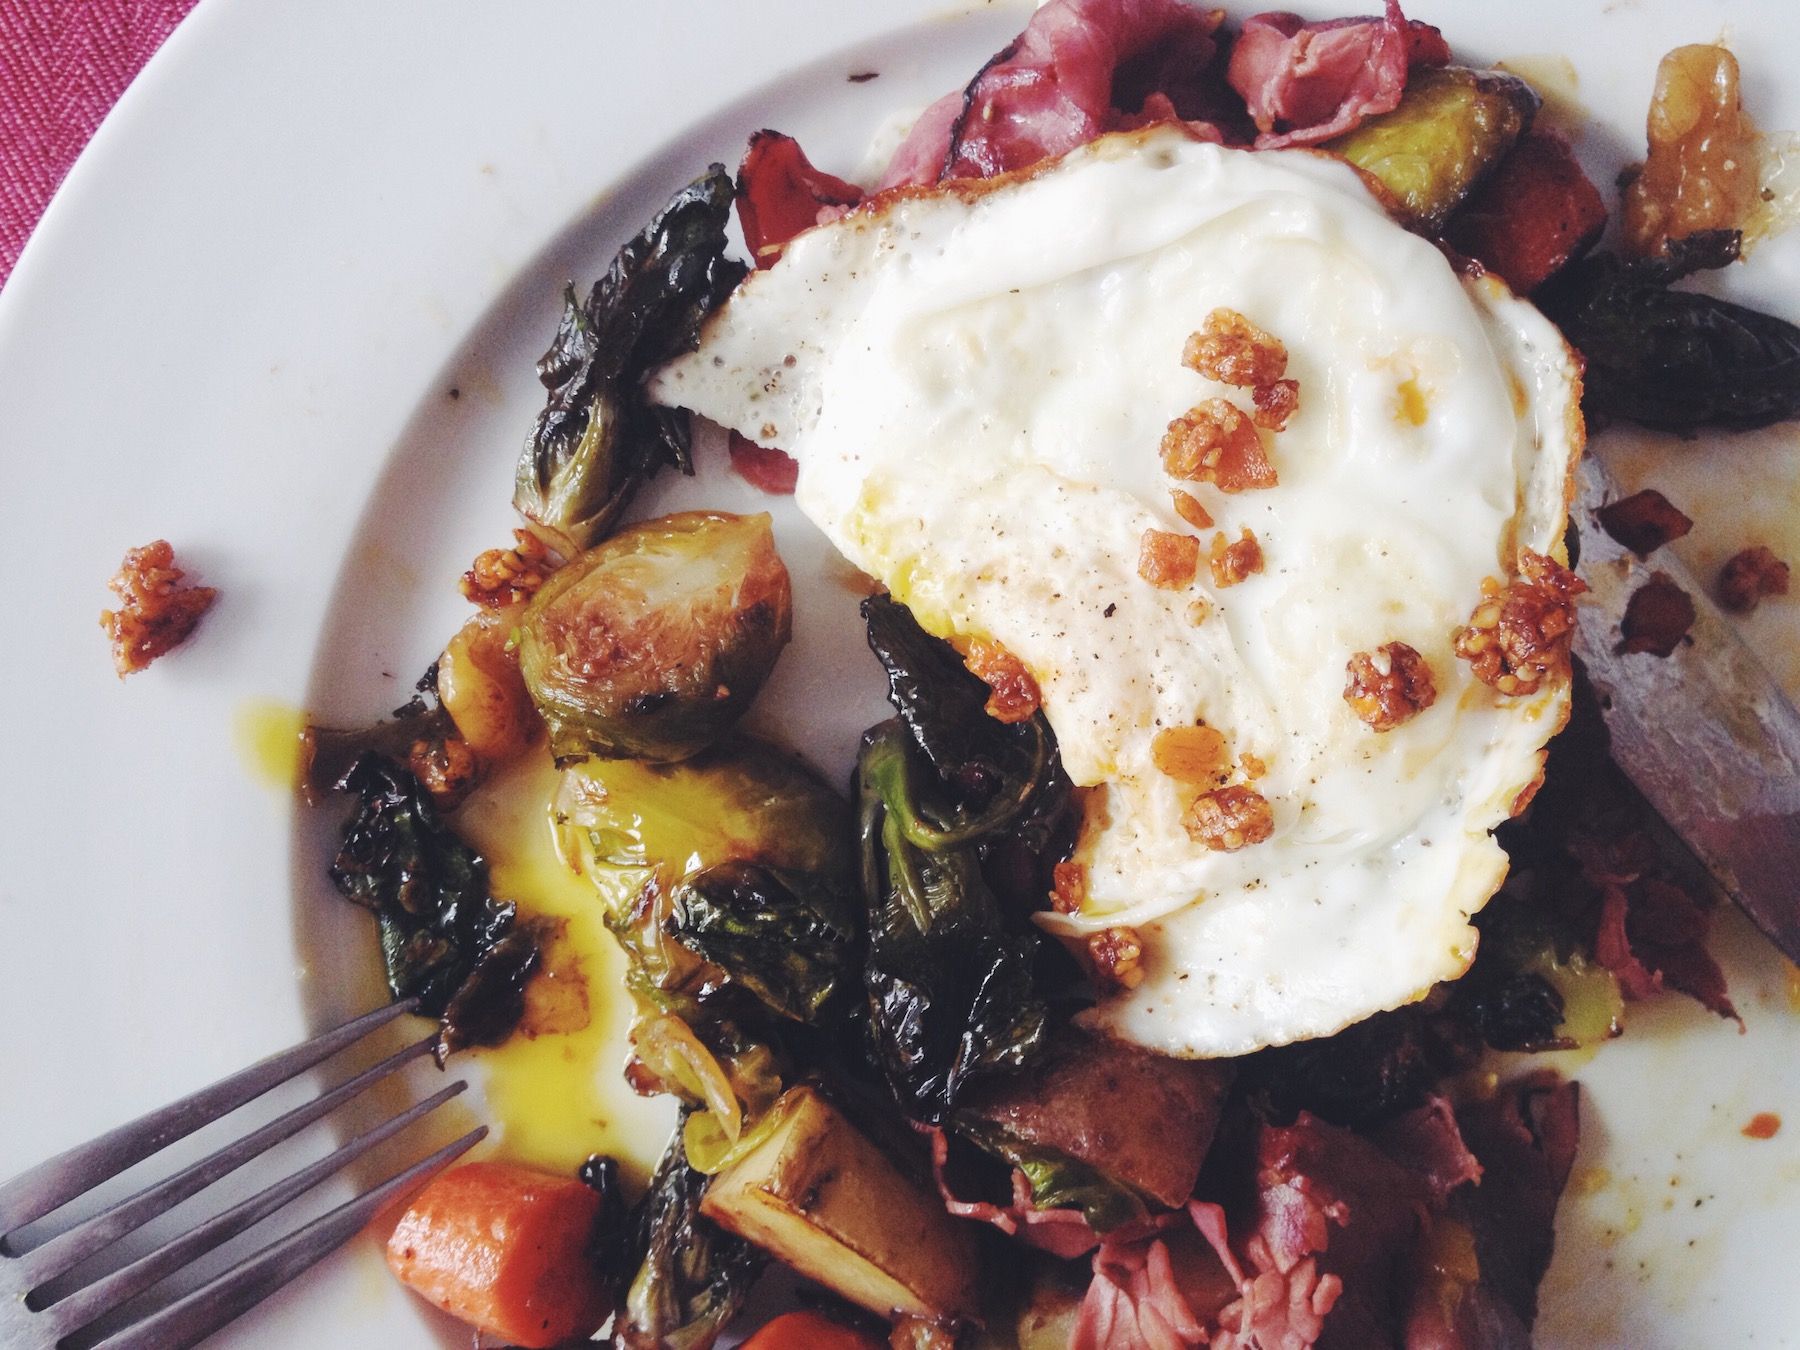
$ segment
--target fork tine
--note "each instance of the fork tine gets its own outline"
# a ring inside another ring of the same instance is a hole
[[[50,1212],[134,1164],[326,1058],[417,1006],[410,998],[366,1014],[291,1049],[277,1053],[210,1086],[41,1163],[0,1186],[0,1239]]]
[[[488,1127],[482,1125],[368,1192],[269,1245],[155,1314],[100,1341],[94,1350],[183,1350],[235,1319],[355,1235],[374,1215],[428,1174],[458,1156],[486,1136]]]
[[[314,1099],[292,1109],[267,1124],[19,1255],[19,1268],[28,1287],[34,1287],[63,1274],[88,1257],[311,1124],[393,1072],[430,1051],[437,1040],[436,1032],[406,1047]]]
[[[227,1241],[465,1090],[467,1083],[459,1080],[391,1119],[359,1135],[325,1157],[208,1220],[153,1251],[42,1310],[58,1340],[84,1327],[191,1261]]]

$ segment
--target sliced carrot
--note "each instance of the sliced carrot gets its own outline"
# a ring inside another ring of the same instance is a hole
[[[741,1350],[886,1350],[886,1341],[856,1330],[819,1313],[808,1311],[796,1311],[781,1315],[766,1324],[742,1344]]]
[[[502,1163],[482,1162],[457,1167],[439,1175],[417,1197],[396,1228],[386,1250],[389,1265],[399,1279],[431,1303],[458,1318],[528,1350],[539,1350],[596,1330],[610,1310],[587,1248],[602,1204],[599,1195],[579,1181]]]

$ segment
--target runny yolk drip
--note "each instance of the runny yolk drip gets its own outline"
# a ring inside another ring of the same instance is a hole
[[[251,773],[258,781],[275,788],[290,790],[299,784],[303,755],[302,735],[307,723],[306,714],[300,710],[273,700],[248,700],[236,709],[233,719],[233,739],[241,757]]]
[[[625,958],[601,920],[601,905],[591,883],[569,871],[556,856],[548,810],[558,778],[546,755],[536,750],[476,792],[457,814],[456,825],[489,862],[492,894],[518,903],[522,916],[561,920],[561,930],[545,944],[543,975],[533,981],[522,1028],[499,1047],[472,1052],[485,1069],[487,1112],[498,1128],[498,1153],[508,1160],[570,1174],[593,1152],[617,1157],[628,1179],[641,1183],[653,1168],[675,1126],[669,1100],[639,1098],[623,1081],[631,1003],[624,990]]]

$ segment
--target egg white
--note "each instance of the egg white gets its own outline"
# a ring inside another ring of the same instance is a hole
[[[853,564],[883,581],[934,634],[998,640],[1035,674],[1069,774],[1087,790],[1077,858],[1088,870],[1082,911],[1042,922],[1068,941],[1120,923],[1138,929],[1146,949],[1142,984],[1104,999],[1094,1016],[1112,1033],[1171,1054],[1217,1057],[1324,1034],[1415,998],[1468,966],[1477,936],[1468,921],[1504,879],[1505,857],[1489,834],[1541,772],[1542,746],[1567,717],[1566,687],[1509,700],[1473,680],[1450,646],[1488,577],[1508,575],[1521,548],[1558,554],[1581,432],[1576,361],[1553,326],[1491,278],[1463,278],[1434,246],[1396,226],[1350,167],[1312,152],[1254,153],[1199,143],[1172,126],[1108,137],[1024,176],[897,193],[796,239],[773,269],[753,275],[709,324],[699,350],[662,370],[651,391],[799,459],[798,504]],[[1153,588],[1136,572],[1145,529],[1195,532],[1175,514],[1157,449],[1167,423],[1206,396],[1243,397],[1182,366],[1183,342],[1220,305],[1238,310],[1285,343],[1301,404],[1285,430],[1267,439],[1279,486],[1234,494],[1188,485],[1231,540],[1247,525],[1262,543],[1266,570],[1233,587]],[[1205,722],[1267,767],[1255,784],[1274,808],[1273,836],[1234,853],[1214,852],[1189,838],[1180,819],[1194,792],[1156,771],[1149,748],[1159,729]],[[1374,734],[1342,699],[1348,657],[1398,639],[1425,655],[1439,689],[1435,706],[1394,731]]]

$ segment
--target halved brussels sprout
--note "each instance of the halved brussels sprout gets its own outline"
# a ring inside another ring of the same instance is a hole
[[[550,577],[527,607],[521,625],[519,649],[525,683],[550,730],[551,748],[559,764],[590,755],[669,761],[685,760],[718,740],[749,707],[791,634],[791,592],[788,574],[775,548],[768,516],[687,511],[633,526],[573,560]]]
[[[1435,234],[1453,209],[1504,156],[1530,126],[1541,99],[1523,80],[1497,71],[1446,67],[1411,72],[1400,104],[1390,112],[1372,117],[1356,130],[1323,145],[1380,182],[1393,196],[1406,224],[1423,232]]]
[[[737,736],[726,744],[676,765],[590,758],[565,770],[553,809],[558,850],[568,867],[592,881],[604,908],[604,921],[628,955],[626,986],[637,1008],[632,1040],[641,1077],[703,1109],[689,1116],[684,1131],[693,1164],[711,1171],[737,1156],[743,1141],[782,1088],[786,1066],[767,1040],[771,1017],[820,1025],[841,1015],[841,991],[853,983],[858,934],[847,804],[801,763],[773,747]]]
[[[774,746],[741,734],[699,756],[672,765],[596,758],[580,762],[564,770],[553,809],[559,848],[566,863],[593,882],[611,914],[628,916],[648,882],[669,896],[685,878],[725,863],[753,863],[850,885],[854,876],[848,804],[802,762]]]

